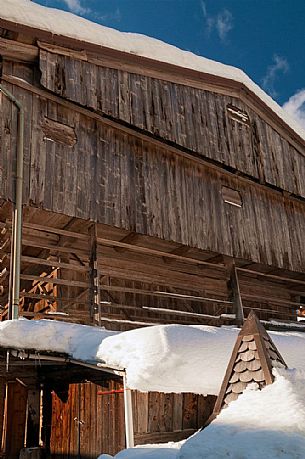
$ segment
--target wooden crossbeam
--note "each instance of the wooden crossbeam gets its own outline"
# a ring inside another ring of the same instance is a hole
[[[192,258],[188,257],[184,257],[170,252],[166,252],[142,246],[128,244],[123,242],[110,240],[108,239],[98,237],[97,240],[98,244],[105,245],[111,247],[119,247],[127,249],[138,253],[154,255],[161,257],[175,259],[175,260],[193,264],[198,265],[213,267],[219,269],[226,270],[226,267],[222,265],[210,263]]]
[[[69,254],[74,253],[79,256],[88,259],[88,253],[84,250],[77,248],[65,246],[55,245],[45,243],[41,243],[38,241],[24,238],[23,240],[22,238],[22,245],[31,247],[38,248],[46,249],[52,252],[60,252]]]
[[[4,38],[0,37],[0,55],[8,59],[16,61],[29,62],[34,62],[38,59],[39,53],[39,49],[35,46]]]
[[[108,318],[115,321],[118,320],[124,322],[129,321],[132,323],[136,322],[137,318],[142,320],[143,322],[162,323],[172,323],[172,319],[162,318],[156,318],[152,316],[157,314],[161,315],[174,316],[179,317],[179,324],[184,318],[184,322],[189,324],[195,322],[191,319],[201,319],[205,321],[208,320],[214,320],[222,324],[224,320],[232,320],[232,318],[228,317],[215,316],[206,314],[198,315],[194,313],[185,312],[185,314],[178,312],[180,314],[176,314],[177,310],[163,310],[160,308],[157,310],[150,310],[146,308],[136,307],[138,306],[122,305],[113,303],[108,306],[116,310],[117,309],[121,309],[123,308],[131,312],[130,319],[123,319],[118,313],[104,312],[102,317],[101,322],[105,321]],[[142,312],[144,311],[150,316],[146,318],[141,316],[137,316],[137,312]]]
[[[35,230],[44,232],[51,233],[62,236],[70,237],[81,240],[88,241],[88,236],[85,234],[77,232],[64,229],[57,228],[44,225],[41,225],[27,222],[23,222],[23,228]],[[12,222],[8,219],[5,224],[9,229],[12,225]]]
[[[244,305],[244,309],[249,310],[259,311],[259,312],[263,313],[267,312],[275,315],[283,315],[287,316],[287,314],[290,315],[286,312],[288,311],[281,311],[269,309],[265,309],[257,308],[250,306],[248,306]],[[291,313],[290,316],[292,317],[296,317],[294,316],[296,315]]]
[[[43,294],[37,294],[29,292],[21,292],[19,297],[30,298],[35,299],[48,301],[52,303],[60,301],[63,302],[77,304],[87,304],[88,300],[81,301],[77,299],[73,298],[61,297]]]
[[[264,296],[259,294],[255,295],[253,294],[243,293],[241,294],[242,298],[257,301],[255,302],[260,301],[276,305],[282,305],[287,307],[291,306],[295,306],[297,308],[301,306],[302,306],[302,304],[297,302],[294,302],[290,300],[283,300],[275,298]],[[263,307],[262,310],[263,312]]]
[[[198,313],[194,313],[186,311],[182,311],[174,309],[143,306],[132,305],[120,304],[110,302],[105,306],[117,309],[122,309],[147,311],[149,313],[153,313],[170,315],[183,316],[187,318],[193,318],[218,319],[223,318],[221,319],[232,320],[232,317],[226,315],[222,316],[221,314],[216,316],[207,314]]]
[[[67,280],[61,279],[53,278],[46,276],[45,277],[41,276],[29,275],[21,274],[20,278],[23,280],[34,281],[57,285],[64,285],[71,286],[88,288],[89,284],[84,282],[78,281]],[[58,297],[58,302],[60,299],[60,297]]]
[[[157,297],[164,298],[171,298],[189,301],[193,301],[206,303],[207,302],[220,303],[229,305],[233,305],[231,301],[221,300],[219,299],[207,298],[199,296],[186,295],[182,294],[177,294],[169,292],[152,291],[148,290],[130,288],[126,287],[112,286],[102,285],[99,290],[106,291],[132,293],[144,295]]]
[[[88,273],[88,267],[83,266],[74,264],[59,262],[56,260],[47,260],[43,258],[34,257],[26,256],[22,256],[21,260],[24,262],[31,264],[35,264],[54,267],[54,269],[59,268],[69,269],[73,271],[77,271],[86,273],[87,271]]]
[[[257,271],[241,267],[237,267],[237,270],[243,273],[247,273],[256,275],[260,277],[263,277],[283,282],[305,285],[305,280],[303,280],[293,279],[288,277],[277,275],[266,273],[264,273]]]
[[[119,241],[122,243],[131,244],[135,242],[135,241],[139,236],[140,235],[135,232],[131,232],[122,239]],[[115,247],[115,250],[118,252],[123,252],[127,250],[126,248],[120,247]]]
[[[171,251],[170,253],[176,255],[183,256],[187,253],[189,252],[190,248],[190,247],[185,245],[181,245],[181,246]]]

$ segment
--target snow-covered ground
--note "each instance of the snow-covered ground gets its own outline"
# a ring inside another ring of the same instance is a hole
[[[51,8],[47,8],[28,0],[1,0],[0,18],[19,24],[25,25],[50,32],[54,35],[60,35],[137,55],[187,68],[233,80],[242,83],[263,101],[298,134],[305,140],[305,132],[289,114],[284,110],[240,69],[211,60],[180,49],[156,39],[139,34],[131,33],[124,33],[92,22],[70,13]]]
[[[282,370],[277,372],[275,382],[261,391],[248,389],[235,401],[230,404],[228,408],[223,410],[213,423],[203,430],[198,432],[184,442],[164,445],[151,445],[122,451],[114,457],[118,459],[255,459],[305,459],[305,373],[301,371]],[[100,459],[110,458],[111,456],[101,455]]]
[[[24,319],[0,322],[0,346],[10,348],[57,352],[66,354],[71,358],[88,362],[105,363],[110,367],[126,370],[128,388],[144,391],[178,392],[190,392],[202,394],[218,394],[220,387],[239,329],[232,327],[193,326],[177,325],[160,325],[123,332],[112,332],[101,328],[50,320],[31,321]],[[300,351],[305,346],[305,333],[293,331],[289,332],[269,332],[272,338],[290,368],[297,368],[305,371],[305,353]]]

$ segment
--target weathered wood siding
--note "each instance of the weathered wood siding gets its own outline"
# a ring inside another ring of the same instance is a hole
[[[52,458],[75,458],[80,456],[86,458],[95,458],[102,453],[114,455],[125,447],[124,392],[111,393],[111,391],[123,389],[122,383],[112,381],[100,385],[92,383],[70,384],[68,393],[52,392],[52,418],[50,448]],[[140,444],[156,442],[178,441],[191,435],[203,425],[213,410],[216,396],[203,396],[189,393],[181,394],[165,394],[156,392],[142,393],[135,391],[133,395],[133,408],[135,443]]]
[[[17,382],[9,382],[7,388],[6,411],[6,426],[3,445],[5,453],[5,457],[11,458],[15,458],[19,457],[19,453],[24,445],[24,436],[26,420],[27,390],[23,385],[16,381]]]
[[[115,130],[99,122],[15,86],[10,90],[32,110],[31,115],[26,117],[24,188],[24,202],[52,211],[119,227],[214,252],[298,271],[305,271],[305,252],[304,247],[305,219],[304,204],[252,183],[240,179],[180,157],[169,151]],[[7,100],[2,98],[2,107],[0,157],[2,174],[0,186],[0,196],[6,199],[12,199],[12,176],[15,141],[15,113]],[[77,142],[71,146],[47,137],[42,130],[46,117],[74,129]],[[239,191],[242,201],[242,207],[238,208],[225,203],[222,194],[222,185]]]
[[[40,55],[40,66],[42,73],[41,83],[49,90],[63,97],[149,132],[163,139],[171,141],[196,153],[242,172],[259,180],[295,194],[305,197],[305,157],[294,148],[250,108],[237,98],[156,79],[119,70],[108,68],[41,50]],[[242,123],[232,120],[227,109],[231,104],[246,113],[249,119],[249,123]]]
[[[215,404],[216,396],[211,395],[206,397],[200,395],[189,393],[180,394],[152,392],[148,393],[142,393],[137,391],[133,393],[133,404],[134,424],[135,444],[138,445],[150,443],[163,443],[171,441],[178,441],[186,438],[202,427],[212,413]]]
[[[52,392],[52,420],[51,431],[50,450],[52,457],[62,458],[75,457],[95,458],[102,453],[114,454],[125,448],[124,411],[123,394],[98,395],[98,392],[117,390],[121,388],[121,384],[114,381],[101,385],[97,385],[92,383],[72,384],[69,387],[68,398],[60,397],[63,394]]]

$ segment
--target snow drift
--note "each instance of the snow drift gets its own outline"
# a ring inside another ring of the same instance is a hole
[[[255,459],[259,458],[270,459],[280,458],[291,459],[304,458],[305,444],[305,372],[285,371],[278,375],[274,384],[267,386],[261,391],[246,390],[237,400],[224,409],[211,425],[188,440],[182,447],[178,459],[233,459],[240,458]]]
[[[148,445],[137,448],[125,450],[116,455],[114,459],[238,459],[303,459],[305,448],[305,371],[277,370],[275,382],[261,391],[248,389],[235,401],[230,404],[228,408],[224,409],[212,424],[202,431],[198,432],[184,442],[164,445]],[[100,459],[105,459],[110,456],[101,455]]]

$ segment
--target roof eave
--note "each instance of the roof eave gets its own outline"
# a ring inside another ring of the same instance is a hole
[[[175,74],[186,80],[192,80],[208,84],[215,87],[215,91],[223,89],[231,89],[234,93],[234,97],[238,93],[240,97],[251,101],[254,107],[260,112],[264,113],[268,118],[272,122],[280,128],[285,130],[294,141],[299,146],[298,150],[305,156],[305,139],[301,136],[263,101],[243,83],[238,81],[188,68],[122,51],[69,37],[52,33],[44,30],[0,18],[0,28],[12,31],[26,36],[30,36],[35,40],[41,40],[57,46],[61,46],[78,51],[87,51],[99,57],[108,58],[118,62],[126,62],[135,66],[155,70],[166,75]]]

